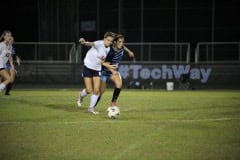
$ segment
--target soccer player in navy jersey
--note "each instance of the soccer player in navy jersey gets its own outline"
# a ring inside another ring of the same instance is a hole
[[[120,94],[122,86],[122,79],[120,73],[118,72],[118,68],[114,69],[109,69],[103,66],[102,71],[101,80],[100,95],[97,102],[95,107],[100,100],[106,88],[107,84],[107,83],[109,79],[113,82],[115,86],[112,97],[111,106],[116,106],[117,100]],[[125,51],[127,52],[129,57],[134,58],[134,53],[124,46],[124,36],[120,34],[117,34],[115,37],[113,44],[110,49],[109,53],[104,61],[107,62],[111,65],[115,65],[118,66],[124,54],[124,50]]]

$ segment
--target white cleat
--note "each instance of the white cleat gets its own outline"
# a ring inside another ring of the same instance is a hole
[[[82,98],[80,94],[77,101],[77,106],[80,107],[82,106],[83,98],[83,96]]]
[[[82,102],[81,104],[80,100],[77,100],[77,106],[80,107],[82,106]]]
[[[88,112],[89,112],[95,115],[99,114],[100,113],[96,111],[95,112],[93,108],[88,108]]]

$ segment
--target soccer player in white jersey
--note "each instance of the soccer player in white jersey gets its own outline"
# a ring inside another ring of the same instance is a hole
[[[0,92],[5,89],[6,85],[10,83],[11,81],[11,77],[9,73],[6,68],[8,67],[6,65],[9,60],[11,67],[12,65],[12,69],[14,69],[13,60],[12,61],[11,51],[10,51],[8,46],[10,42],[11,38],[12,35],[10,31],[4,31],[1,36],[0,39],[0,71],[0,75],[3,79],[3,81],[0,85]]]
[[[85,88],[80,93],[77,103],[80,108],[82,101],[83,97],[87,96],[88,94],[92,93],[90,104],[88,110],[89,112],[94,114],[98,114],[98,112],[96,112],[94,107],[98,99],[100,91],[100,85],[101,81],[100,80],[102,65],[110,69],[115,69],[117,65],[110,65],[109,63],[105,63],[104,61],[107,55],[110,50],[110,45],[111,45],[115,35],[111,32],[107,32],[104,36],[104,39],[99,41],[91,42],[85,41],[85,39],[84,38],[80,38],[79,42],[84,45],[86,46],[90,46],[91,47],[88,51],[84,59],[83,78],[84,78]]]
[[[6,70],[7,68],[8,71],[11,77],[11,83],[10,83],[6,86],[5,95],[10,95],[10,92],[12,88],[14,80],[15,80],[16,72],[15,68],[14,70],[13,70],[9,61],[8,60],[7,66]],[[18,66],[20,66],[21,60],[19,56],[17,55],[13,46],[14,41],[14,37],[11,37],[8,47],[8,48],[10,51],[13,59],[16,59],[16,62]]]

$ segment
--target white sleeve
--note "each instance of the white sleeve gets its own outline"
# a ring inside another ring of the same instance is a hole
[[[101,40],[97,41],[94,41],[94,46],[97,50],[98,49],[103,45],[103,41]]]
[[[3,45],[1,43],[0,45],[0,56],[2,53],[3,49]]]

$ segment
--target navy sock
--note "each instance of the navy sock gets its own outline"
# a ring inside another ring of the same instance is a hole
[[[12,83],[9,83],[6,87],[5,95],[6,93],[6,95],[9,94],[9,93],[12,88]]]
[[[113,93],[112,100],[113,103],[116,103],[117,100],[121,91],[121,88],[115,88]]]

